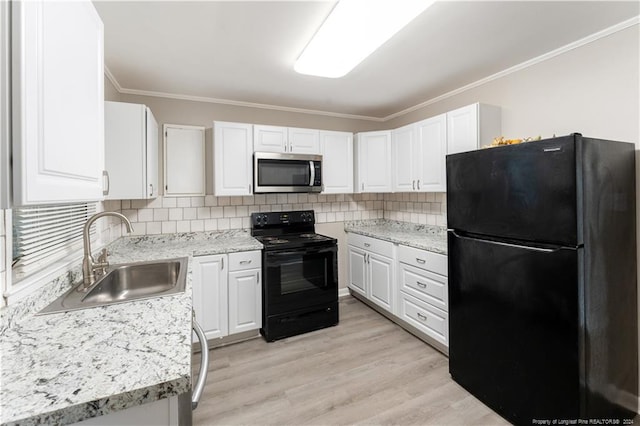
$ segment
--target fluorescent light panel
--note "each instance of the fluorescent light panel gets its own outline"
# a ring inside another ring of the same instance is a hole
[[[434,0],[340,0],[305,49],[295,64],[294,69],[298,73],[331,78],[338,78],[344,76],[363,60],[432,4]]]

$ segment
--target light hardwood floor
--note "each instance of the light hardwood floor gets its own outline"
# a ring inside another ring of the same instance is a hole
[[[209,376],[199,407],[194,413],[194,425],[345,425],[354,424],[437,425],[503,425],[508,423],[454,382],[449,376],[447,358],[354,298],[348,297],[340,300],[340,325],[267,344],[262,338],[211,350]],[[199,356],[195,355],[193,365],[198,366]]]

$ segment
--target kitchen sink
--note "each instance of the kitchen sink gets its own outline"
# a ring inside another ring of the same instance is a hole
[[[106,274],[85,291],[81,290],[83,286],[81,282],[38,313],[40,314],[69,311],[155,297],[165,296],[183,292],[185,288],[187,267],[187,258],[164,260],[114,265],[107,268]]]

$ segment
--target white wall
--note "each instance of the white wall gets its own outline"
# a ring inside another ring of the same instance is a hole
[[[511,138],[541,135],[547,137],[579,132],[586,136],[634,142],[639,141],[639,49],[640,27],[636,25],[527,68],[513,73],[399,117],[388,122],[389,126],[393,128],[454,109],[458,107],[477,102],[500,106],[502,111],[503,136]]]

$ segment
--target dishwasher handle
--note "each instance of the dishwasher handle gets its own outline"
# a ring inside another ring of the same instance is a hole
[[[208,372],[209,362],[209,349],[206,337],[202,328],[197,322],[194,315],[193,323],[192,324],[193,330],[196,334],[201,345],[201,359],[199,371],[199,376],[192,393],[192,410],[196,410],[206,382]]]

